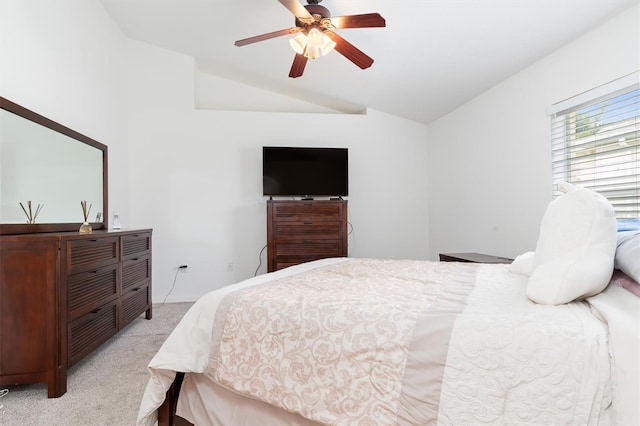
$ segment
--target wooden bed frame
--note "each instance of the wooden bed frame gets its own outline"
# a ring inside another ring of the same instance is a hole
[[[174,381],[166,393],[164,402],[162,404],[158,409],[158,426],[194,426],[193,424],[182,418],[176,415],[176,408],[179,394],[184,377],[184,373],[178,372]]]

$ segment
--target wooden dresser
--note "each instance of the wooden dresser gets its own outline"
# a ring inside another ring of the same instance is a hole
[[[268,272],[275,271],[289,266],[323,258],[347,256],[347,200],[320,200],[302,201],[268,200],[267,205],[267,228]]]
[[[144,312],[147,319],[152,317],[151,282],[152,229],[141,230],[95,231],[89,235],[71,232],[13,235],[0,236],[0,385],[22,384],[48,382],[48,397],[59,397],[67,391],[67,369],[79,361]]]

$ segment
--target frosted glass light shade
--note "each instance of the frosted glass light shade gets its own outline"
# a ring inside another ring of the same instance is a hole
[[[327,54],[333,50],[336,44],[333,40],[315,28],[312,28],[307,35],[301,34],[290,40],[290,44],[296,53],[300,54],[310,59],[314,59]]]
[[[294,38],[289,40],[291,46],[296,53],[303,55],[307,43],[305,34],[300,33],[302,34],[300,34]]]

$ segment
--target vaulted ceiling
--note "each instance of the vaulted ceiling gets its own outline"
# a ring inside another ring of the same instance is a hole
[[[593,27],[638,4],[640,0],[407,0],[403,1],[377,0],[324,0],[321,5],[329,9],[333,17],[376,12],[386,19],[386,28],[337,29],[338,34],[375,60],[372,66],[363,71],[335,50],[325,57],[308,61],[302,77],[294,79],[287,77],[295,55],[287,40],[294,36],[283,36],[241,47],[233,45],[236,40],[295,26],[295,17],[277,0],[99,0],[127,37],[192,56],[200,71],[338,111],[357,112],[369,108],[427,124],[576,38]]]

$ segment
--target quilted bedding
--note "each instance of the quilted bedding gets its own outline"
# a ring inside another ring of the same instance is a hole
[[[176,371],[188,372],[177,412],[195,424],[226,422],[217,413],[216,401],[207,401],[200,395],[190,396],[187,390],[216,388],[252,403],[267,404],[287,415],[319,424],[351,425],[356,424],[609,424],[611,396],[610,366],[606,325],[592,314],[586,301],[559,306],[538,306],[527,299],[524,279],[507,271],[506,266],[401,260],[331,259],[290,268],[213,292],[196,303],[150,363],[151,377],[141,405],[138,424],[153,424],[155,411]]]

